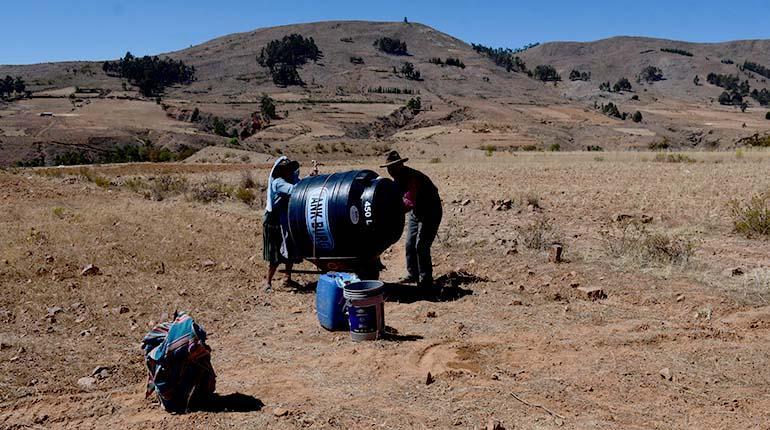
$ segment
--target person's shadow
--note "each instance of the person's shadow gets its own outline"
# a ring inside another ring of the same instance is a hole
[[[473,284],[487,281],[487,279],[462,271],[448,273],[441,276],[434,281],[434,285],[430,288],[418,287],[413,285],[395,284],[386,284],[386,300],[401,303],[413,303],[418,301],[439,302],[449,302],[458,300],[468,295],[473,294],[473,290],[461,287],[461,285]]]
[[[247,412],[260,411],[265,404],[260,400],[250,395],[235,392],[227,395],[213,394],[208,401],[196,408],[201,411],[214,412]]]

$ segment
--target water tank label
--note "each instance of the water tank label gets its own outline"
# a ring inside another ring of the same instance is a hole
[[[314,244],[315,248],[323,250],[332,250],[335,246],[330,232],[328,208],[329,192],[324,188],[316,188],[309,192],[306,208],[306,221],[307,227]]]
[[[350,209],[350,219],[353,224],[356,225],[359,223],[360,217],[358,208],[355,206],[351,206]]]

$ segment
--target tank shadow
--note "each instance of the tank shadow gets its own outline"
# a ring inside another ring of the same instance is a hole
[[[225,395],[213,394],[209,401],[196,408],[196,410],[210,412],[249,412],[261,410],[264,404],[261,400],[249,395],[235,392]]]

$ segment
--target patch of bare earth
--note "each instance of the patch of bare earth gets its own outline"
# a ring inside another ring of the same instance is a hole
[[[435,270],[452,294],[435,297],[408,291],[385,304],[390,335],[385,340],[355,344],[346,333],[329,333],[317,325],[312,292],[279,289],[267,294],[261,287],[265,265],[261,258],[261,191],[254,207],[230,197],[206,205],[183,193],[156,202],[124,185],[129,178],[184,177],[192,185],[211,176],[234,187],[247,169],[263,184],[268,165],[132,165],[92,169],[113,184],[101,188],[73,170],[60,174],[27,170],[0,173],[0,428],[472,428],[497,419],[507,428],[758,428],[770,421],[766,364],[770,331],[767,276],[770,245],[765,239],[746,239],[733,233],[726,202],[767,189],[768,153],[750,153],[738,160],[731,154],[695,154],[696,163],[659,163],[649,154],[495,153],[487,157],[479,150],[472,163],[460,156],[435,163],[413,162],[438,184],[444,201],[444,219],[434,249]],[[209,332],[219,393],[251,395],[265,404],[260,410],[169,415],[144,396],[145,371],[139,343],[144,333],[167,312],[188,310]],[[668,263],[616,255],[608,247],[606,234],[638,220],[650,231],[688,240],[695,245],[688,261]],[[549,264],[547,250],[526,247],[533,228],[551,227],[542,235],[564,245],[564,262]],[[394,280],[403,274],[402,243],[385,253],[385,279]],[[77,385],[99,365],[109,369],[88,391]],[[376,160],[322,169],[371,168]],[[88,263],[100,268],[96,276],[80,275]],[[588,292],[599,288],[607,298]]]

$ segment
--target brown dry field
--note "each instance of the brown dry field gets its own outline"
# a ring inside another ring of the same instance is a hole
[[[70,170],[0,170],[0,428],[277,428],[397,428],[473,428],[497,419],[508,429],[768,428],[770,404],[767,362],[770,351],[770,241],[746,238],[733,232],[727,204],[731,198],[745,199],[769,188],[770,152],[690,153],[697,163],[655,163],[651,153],[495,153],[489,158],[480,151],[458,151],[440,162],[414,161],[440,188],[446,213],[433,251],[436,276],[461,269],[482,279],[459,286],[470,293],[450,302],[421,296],[386,302],[386,322],[397,334],[376,342],[352,343],[346,333],[329,333],[317,325],[313,290],[262,292],[261,194],[253,207],[233,199],[206,205],[181,195],[155,202],[128,188],[127,179],[162,175],[185,176],[191,184],[214,177],[235,185],[246,170],[264,185],[267,165],[152,164],[89,167],[112,183],[101,187]],[[262,409],[243,412],[198,412],[172,416],[144,397],[145,372],[139,341],[163,313],[186,309],[209,333],[219,394],[243,393],[264,402]],[[618,232],[617,213],[653,217],[647,228],[691,241],[695,250],[687,263],[665,264],[612,255],[601,231]],[[565,262],[549,264],[546,252],[524,247],[527,225],[546,218],[565,245]],[[403,254],[401,242],[384,254],[384,280],[395,280],[403,274]],[[76,382],[98,366],[108,366],[110,374],[90,391],[81,391]],[[378,159],[323,166],[324,172],[376,166]],[[603,288],[608,298],[591,302],[574,285]],[[493,211],[491,199],[513,198],[512,210]],[[92,262],[102,270],[99,276],[82,277],[80,270]],[[671,381],[660,376],[663,368],[670,369]],[[287,409],[288,415],[276,417],[275,408]],[[739,266],[745,273],[733,276],[730,270]],[[540,209],[525,205],[537,199]],[[428,371],[436,382],[426,385]]]

